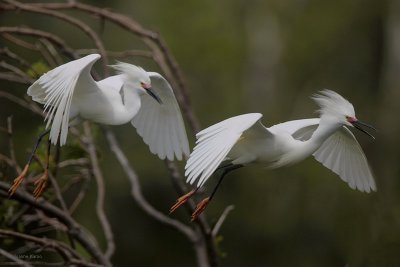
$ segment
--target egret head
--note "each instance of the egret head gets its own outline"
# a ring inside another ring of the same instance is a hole
[[[152,89],[151,80],[147,72],[142,68],[138,66],[127,63],[119,62],[115,65],[110,66],[117,70],[120,74],[124,75],[125,85],[136,89],[143,93],[146,93],[156,100],[159,104],[163,103],[156,93]]]
[[[337,93],[333,91],[328,89],[324,89],[317,94],[312,95],[312,99],[320,106],[319,112],[321,116],[326,116],[336,120],[338,123],[352,127],[354,127],[363,132],[374,139],[376,139],[371,134],[361,127],[362,126],[372,129],[376,131],[376,129],[370,125],[369,125],[358,120],[355,115],[355,111],[353,105],[347,100]]]

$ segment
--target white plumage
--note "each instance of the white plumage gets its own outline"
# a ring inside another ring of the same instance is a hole
[[[117,70],[120,74],[95,82],[90,74],[93,65],[101,56],[97,54],[92,54],[59,66],[43,75],[28,89],[28,93],[34,101],[44,104],[44,109],[47,113],[46,118],[47,123],[46,128],[51,126],[50,139],[53,144],[65,145],[70,120],[76,117],[93,121],[101,124],[118,125],[131,122],[146,144],[148,144],[152,153],[156,154],[162,159],[168,158],[170,160],[176,158],[180,160],[190,152],[187,137],[179,107],[170,84],[159,74],[154,72],[147,72],[141,68],[127,63],[118,63],[112,67]]]
[[[320,118],[289,121],[266,128],[261,122],[262,115],[258,113],[246,114],[230,118],[207,128],[198,133],[196,145],[187,162],[186,167],[187,182],[194,184],[197,180],[197,187],[201,187],[224,161],[232,164],[229,165],[247,165],[253,163],[263,164],[271,168],[275,168],[296,163],[312,155],[326,167],[339,175],[341,179],[348,183],[351,188],[366,192],[375,191],[376,187],[374,179],[366,158],[359,144],[352,133],[347,127],[355,127],[368,134],[360,125],[371,127],[356,119],[352,104],[335,92],[330,90],[324,90],[312,97],[320,107]]]

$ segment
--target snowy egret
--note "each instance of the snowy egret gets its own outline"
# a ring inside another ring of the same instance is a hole
[[[263,164],[271,168],[276,168],[297,163],[312,155],[315,159],[334,172],[352,188],[368,192],[377,188],[366,158],[358,142],[348,127],[354,127],[372,137],[362,126],[376,130],[371,126],[361,122],[356,118],[354,109],[352,104],[334,91],[325,89],[312,97],[320,107],[320,118],[296,120],[281,123],[268,128],[261,123],[262,114],[256,113],[246,114],[230,118],[204,129],[196,135],[197,139],[196,145],[187,161],[185,174],[188,183],[192,184],[197,180],[197,188],[179,198],[174,206],[172,206],[170,212],[174,211],[194,195],[198,188],[202,187],[212,174],[218,170],[222,171],[218,182],[210,196],[201,201],[192,215],[193,221],[201,214],[213,197],[223,179],[228,172],[253,163]]]
[[[51,124],[51,129],[41,134],[23,171],[15,180],[9,192],[12,196],[26,175],[33,156],[42,138],[49,133],[49,142],[63,146],[66,142],[70,122],[85,119],[106,125],[119,125],[131,122],[150,149],[152,153],[157,154],[160,159],[176,159],[181,160],[183,155],[190,155],[187,137],[179,107],[170,84],[160,74],[153,72],[148,72],[137,66],[120,62],[112,66],[120,74],[95,82],[90,73],[93,64],[101,57],[97,54],[92,54],[59,66],[43,75],[29,87],[27,92],[34,101],[44,104],[44,110],[47,114],[45,120],[47,121],[46,130]],[[36,197],[40,196],[47,182],[47,168],[44,174],[35,182],[36,186],[34,193]]]

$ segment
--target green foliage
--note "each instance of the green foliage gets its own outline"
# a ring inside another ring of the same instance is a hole
[[[40,77],[43,74],[50,70],[50,67],[44,62],[40,60],[41,61],[34,62],[26,72],[30,77],[36,79]]]

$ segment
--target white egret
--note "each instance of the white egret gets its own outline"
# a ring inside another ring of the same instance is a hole
[[[354,127],[374,138],[374,137],[360,126],[364,126],[376,130],[371,126],[361,122],[356,118],[354,109],[352,104],[334,91],[325,89],[312,97],[320,107],[320,118],[296,120],[281,123],[268,128],[261,123],[262,114],[256,113],[246,114],[230,118],[204,129],[196,135],[197,139],[196,145],[187,161],[185,174],[188,183],[192,184],[197,181],[197,188],[179,198],[170,211],[174,211],[188,200],[209,178],[215,171],[221,169],[222,173],[216,186],[210,196],[201,201],[192,215],[192,220],[196,219],[206,207],[214,195],[224,176],[232,170],[251,164],[259,163],[271,168],[276,168],[297,163],[312,155],[315,159],[340,176],[351,188],[366,192],[376,189],[375,182],[366,158],[357,140],[348,127]]]
[[[29,87],[27,92],[34,101],[44,104],[44,110],[47,114],[45,120],[47,121],[46,130],[51,124],[51,129],[42,134],[35,145],[28,162],[21,174],[15,180],[9,192],[13,194],[26,175],[36,149],[44,135],[50,133],[49,142],[63,146],[66,142],[70,121],[84,119],[107,125],[119,125],[131,122],[150,149],[152,153],[157,154],[160,159],[181,160],[183,156],[190,153],[187,137],[179,107],[170,84],[160,74],[153,72],[148,72],[137,66],[120,62],[112,66],[120,73],[97,82],[92,77],[90,72],[93,65],[101,56],[97,54],[92,54],[59,66],[43,75]],[[37,198],[41,194],[47,182],[47,168],[44,175],[35,182],[36,186],[34,194]]]

